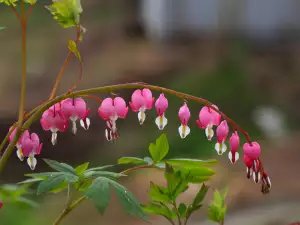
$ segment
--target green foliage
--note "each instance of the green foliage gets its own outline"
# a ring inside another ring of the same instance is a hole
[[[143,159],[134,157],[123,157],[118,160],[118,164],[134,164],[136,165],[143,164],[146,162]]]
[[[66,28],[75,26],[79,25],[80,21],[80,14],[82,13],[82,9],[81,5],[80,0],[56,0],[58,1],[53,1],[52,5],[46,7],[50,12],[53,16],[53,17],[62,27]]]
[[[81,56],[79,50],[78,50],[76,42],[73,40],[69,40],[68,45],[68,49],[77,57],[80,62],[81,62]]]
[[[0,26],[0,31],[5,29],[5,27]]]
[[[149,149],[150,154],[154,162],[158,162],[162,160],[167,154],[169,150],[169,145],[166,134],[163,133],[160,137],[156,139],[156,143],[155,144],[153,143],[150,144]]]
[[[144,211],[151,214],[160,215],[164,217],[169,219],[173,219],[176,218],[176,213],[168,208],[169,207],[163,204],[159,204],[150,202],[146,205],[143,205],[142,207]]]
[[[33,193],[28,189],[28,185],[26,184],[18,185],[6,184],[1,186],[0,187],[0,200],[6,204],[15,204],[19,206],[25,206],[34,207],[38,207],[38,204],[27,197],[29,195]]]
[[[9,6],[11,6],[11,5],[15,7],[17,4],[17,2],[20,0],[0,0],[0,3],[4,3]]]
[[[33,5],[38,1],[36,0],[24,0],[24,2],[28,4]]]
[[[214,198],[212,202],[209,207],[208,218],[212,221],[219,223],[223,223],[224,221],[225,216],[227,207],[225,203],[225,201],[227,194],[227,189],[222,190],[221,192],[217,190],[214,193]]]
[[[165,160],[165,162],[173,166],[188,167],[201,167],[209,165],[213,165],[217,163],[217,161],[213,159],[214,160],[207,160],[191,159],[179,158],[175,158],[173,159]]]

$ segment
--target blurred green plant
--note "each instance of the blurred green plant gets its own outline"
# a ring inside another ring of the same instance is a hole
[[[227,188],[226,188],[221,191],[217,190],[215,190],[213,200],[210,205],[209,207],[208,218],[212,221],[221,224],[219,225],[224,225],[224,219],[226,214],[227,206],[225,203],[225,200],[227,196],[228,191]]]

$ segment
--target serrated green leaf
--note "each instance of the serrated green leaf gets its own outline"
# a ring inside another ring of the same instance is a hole
[[[185,204],[184,203],[180,203],[178,207],[178,211],[181,217],[185,217],[186,215],[187,208]]]
[[[75,171],[77,175],[80,175],[84,173],[82,172],[84,172],[88,169],[89,165],[89,162],[87,162],[85,163],[80,165],[75,168]]]
[[[130,215],[136,217],[138,216],[144,220],[148,221],[148,219],[141,206],[138,200],[136,199],[134,195],[123,186],[112,180],[110,180],[110,183],[115,190],[117,194],[119,200],[125,211]]]
[[[81,56],[79,50],[78,50],[76,42],[73,40],[69,40],[68,45],[68,49],[77,57],[80,62],[81,62]]]
[[[159,215],[169,218],[167,219],[172,219],[176,217],[176,214],[172,211],[165,205],[158,204],[154,203],[148,203],[147,205],[143,206],[142,207],[144,211],[151,214]]]
[[[24,2],[28,4],[33,5],[38,1],[36,0],[24,0]]]
[[[16,5],[17,7],[17,4],[18,0],[0,0],[0,3],[4,3],[9,6],[11,5],[15,7]]]
[[[63,174],[55,176],[51,177],[50,177],[46,180],[42,181],[39,185],[37,189],[37,194],[39,195],[48,192],[57,187],[65,180],[65,176]]]
[[[204,184],[203,183],[200,189],[194,199],[192,205],[196,207],[198,205],[202,202],[205,196],[206,195],[209,188],[210,187]]]
[[[168,153],[169,149],[169,145],[166,134],[163,133],[160,137],[156,139],[156,143],[151,143],[149,146],[149,151],[151,156],[153,160],[153,161],[158,162],[162,160]]]
[[[173,166],[185,167],[188,168],[197,167],[201,167],[211,165],[217,164],[215,163],[218,161],[214,160],[201,160],[195,159],[177,158],[173,158],[175,159],[171,159],[165,160],[165,162]]]
[[[150,182],[150,188],[149,193],[148,191],[150,197],[152,201],[157,202],[172,204],[172,199],[170,198],[168,189],[164,187],[161,187],[157,185],[152,182]]]
[[[123,157],[118,160],[118,164],[133,164],[137,165],[145,163],[144,162],[144,160],[140,158],[132,157]]]
[[[76,172],[73,167],[65,163],[60,163],[54,160],[44,159],[44,160],[52,169],[62,172],[68,172],[72,174],[76,175]]]
[[[53,1],[52,5],[46,7],[50,12],[53,16],[53,17],[62,27],[66,28],[74,26],[79,25],[80,21],[80,14],[82,13],[82,9],[81,5],[80,0],[56,0],[58,1]]]
[[[104,213],[110,200],[110,183],[108,178],[102,177],[98,177],[100,178],[95,179],[87,190],[85,194],[85,196],[93,201],[96,207],[100,212],[102,214]]]

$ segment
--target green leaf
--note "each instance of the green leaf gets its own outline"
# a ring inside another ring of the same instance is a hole
[[[16,6],[17,6],[16,2],[17,4],[18,0],[0,0],[0,3],[4,3],[9,6],[11,5],[15,7]]]
[[[221,195],[221,193],[217,190],[215,190],[214,195],[213,204],[220,206],[223,206],[223,203],[224,201]]]
[[[79,51],[78,50],[77,45],[74,40],[69,40],[68,45],[68,49],[77,57],[80,62],[81,62],[81,56]]]
[[[36,0],[24,0],[24,2],[28,4],[33,5],[38,1]]]
[[[43,180],[45,179],[39,178],[29,178],[31,179],[27,179],[23,181],[18,183],[19,184],[30,184],[38,182]]]
[[[64,176],[66,181],[69,183],[75,183],[79,181],[79,177],[73,174],[69,173],[63,173]]]
[[[145,163],[144,162],[144,160],[140,158],[132,157],[123,157],[118,160],[118,164],[133,164],[137,165]]]
[[[16,202],[19,203],[35,208],[39,207],[38,203],[34,201],[24,197],[20,197],[16,199]]]
[[[158,162],[162,160],[167,154],[169,150],[169,145],[166,134],[163,133],[160,137],[156,139],[156,144],[152,143],[150,144],[149,149],[150,154],[152,158],[155,162]]]
[[[86,172],[91,171],[95,171],[107,169],[115,166],[113,165],[108,165],[104,166],[98,167],[87,169]]]
[[[210,187],[204,184],[203,183],[200,189],[194,199],[192,205],[196,207],[198,205],[202,202],[205,196],[206,195],[209,188]]]
[[[217,161],[215,160],[201,160],[195,159],[177,158],[173,158],[175,159],[171,159],[165,160],[165,162],[173,166],[186,167],[190,167],[188,168],[195,167],[201,167],[209,165],[213,165],[216,164]]]
[[[62,27],[66,28],[79,25],[80,21],[80,14],[82,13],[82,9],[81,5],[80,0],[56,0],[58,1],[53,1],[52,5],[46,7],[50,12],[53,16],[53,17]]]
[[[178,209],[178,211],[181,217],[185,217],[186,215],[187,208],[185,204],[184,203],[180,203]]]
[[[227,207],[225,203],[225,198],[227,194],[227,188],[225,188],[222,192],[215,190],[214,194],[214,198],[212,202],[209,207],[209,209],[208,216],[211,221],[218,222],[223,222],[225,217]]]
[[[49,166],[55,170],[62,172],[68,172],[73,174],[76,175],[76,172],[73,167],[65,163],[60,163],[54,160],[44,159],[44,160]]]
[[[149,195],[152,201],[157,202],[172,204],[172,200],[169,196],[169,192],[167,188],[163,187],[161,187],[157,185],[152,182],[150,182],[150,186]]]
[[[110,200],[110,186],[109,179],[104,177],[100,177],[96,179],[95,179],[90,186],[86,192],[85,195],[88,199],[91,199],[94,203],[96,207],[100,212],[102,214],[104,213],[107,206]]]
[[[191,168],[185,168],[175,169],[176,172],[180,172],[181,175],[183,179],[189,183],[202,183],[205,181],[209,180],[211,177],[211,176],[215,174],[215,171],[209,168],[202,167],[198,167],[198,168],[193,167]]]
[[[148,203],[147,205],[143,206],[142,207],[144,211],[151,214],[159,215],[169,218],[167,219],[172,219],[176,217],[176,214],[172,211],[165,205],[153,203]]]
[[[68,188],[69,184],[70,183],[65,181],[63,182],[59,185],[51,190],[50,192],[53,193],[58,193]]]
[[[148,219],[141,206],[139,202],[131,192],[130,192],[123,186],[114,181],[110,180],[110,183],[115,190],[117,194],[119,200],[125,211],[130,215],[135,217],[137,216],[147,221],[148,221]]]
[[[144,157],[144,159],[143,159],[146,164],[149,165],[153,164],[153,160],[149,157]]]
[[[85,163],[80,165],[75,168],[75,171],[77,175],[80,175],[84,173],[82,172],[84,172],[88,169],[89,165],[89,162],[87,162]]]
[[[191,214],[200,209],[203,205],[201,204],[194,206],[192,204],[190,205],[189,206],[186,213],[186,217],[188,218],[192,215]]]
[[[123,176],[123,177],[128,175],[120,174],[122,173],[117,173],[106,171],[85,171],[87,172],[83,172],[85,173],[83,174],[85,178],[91,178],[104,177],[115,180],[115,179],[120,177]]]
[[[57,187],[65,180],[65,176],[62,174],[60,175],[49,177],[49,179],[42,181],[39,185],[37,189],[37,194],[39,195],[48,192]]]
[[[62,172],[45,172],[43,173],[37,173],[27,174],[23,175],[26,176],[35,178],[46,179],[49,177],[59,175],[64,173]]]

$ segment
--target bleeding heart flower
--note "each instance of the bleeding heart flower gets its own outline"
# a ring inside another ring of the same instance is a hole
[[[0,209],[3,207],[3,203],[4,202],[0,201]]]
[[[44,112],[40,121],[41,124],[44,130],[50,130],[52,133],[51,141],[54,146],[57,142],[57,131],[64,132],[68,129],[69,123],[67,119],[64,116],[61,111],[61,107],[60,103],[57,103]]]
[[[262,181],[263,184],[267,185],[267,186],[270,190],[271,186],[271,181],[269,177],[266,172],[263,172]]]
[[[22,161],[24,160],[24,157],[22,151],[22,139],[25,137],[29,136],[29,133],[27,129],[19,139],[16,144],[17,151],[16,153],[19,159]],[[8,139],[9,142],[12,142],[13,141],[17,131],[17,128],[15,128],[11,134]],[[9,131],[11,131],[12,127],[10,127]]]
[[[219,155],[222,155],[225,151],[226,153],[227,148],[226,144],[223,142],[225,142],[229,132],[229,128],[227,124],[226,120],[223,120],[217,128],[216,131],[217,139],[217,143],[215,145],[215,149]]]
[[[71,120],[72,122],[72,131],[75,135],[77,131],[76,121],[79,119],[81,120],[80,123],[82,127],[86,130],[89,128],[90,123],[90,119],[88,118],[87,117],[90,110],[87,107],[85,102],[82,98],[78,97],[76,98],[68,98],[62,101],[61,104],[61,110],[64,117]]]
[[[214,135],[213,127],[214,125],[217,126],[220,124],[221,116],[219,113],[212,109],[206,106],[202,108],[199,113],[199,120],[196,121],[197,124],[200,129],[205,129],[205,133],[209,141],[211,140]],[[217,109],[219,108],[215,105],[211,105],[215,108]]]
[[[165,111],[167,110],[168,106],[168,101],[164,95],[163,92],[156,101],[155,104],[155,106],[158,116],[155,121],[156,124],[160,130],[163,130],[166,125],[167,125],[168,121],[166,117],[165,116]]]
[[[128,111],[128,108],[124,99],[120,97],[117,97],[113,99],[111,98],[107,98],[103,100],[99,108],[98,109],[98,113],[101,118],[106,121],[106,126],[107,128],[105,132],[106,135],[105,135],[108,140],[111,140],[110,136],[114,138],[117,138],[117,131],[116,122],[118,118],[124,119],[127,115]]]
[[[148,89],[144,88],[146,89],[141,90],[139,89],[134,91],[133,95],[132,93],[131,101],[129,104],[133,112],[138,112],[138,119],[141,125],[143,124],[146,118],[146,116],[145,111],[148,110],[152,109],[152,104],[153,106],[154,99],[152,96],[152,92]]]
[[[237,151],[239,147],[240,143],[240,139],[237,131],[235,131],[231,136],[229,142],[230,147],[230,151],[228,155],[229,158],[232,164],[234,164],[239,158],[239,153]]]
[[[42,147],[42,142],[40,145],[40,141],[38,136],[36,133],[32,133],[32,134],[23,137],[22,140],[21,144],[22,146],[22,153],[24,157],[28,157],[27,162],[27,163],[32,170],[34,170],[36,166],[37,162],[35,155],[39,155],[41,151]]]
[[[251,178],[253,172],[252,167],[253,169],[254,162],[251,158],[246,155],[244,155],[244,162],[247,168],[247,178],[250,179],[250,176]]]
[[[179,111],[178,115],[181,121],[181,124],[178,130],[181,138],[185,138],[189,133],[190,135],[190,129],[188,125],[188,122],[191,116],[190,110],[189,109],[186,103],[184,103],[184,104],[179,110]]]
[[[243,146],[243,148],[244,154],[251,158],[252,160],[256,160],[259,156],[261,152],[261,148],[259,144],[256,142],[252,142],[250,143],[245,143]]]

